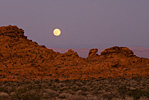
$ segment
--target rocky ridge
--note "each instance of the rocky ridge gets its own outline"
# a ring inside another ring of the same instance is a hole
[[[0,27],[0,81],[23,81],[30,80],[53,79],[65,80],[69,79],[71,80],[73,79],[77,79],[86,80],[94,78],[121,78],[144,77],[149,77],[149,59],[145,58],[140,58],[135,55],[134,54],[129,48],[125,47],[119,47],[117,46],[109,48],[105,50],[99,55],[97,54],[98,50],[99,49],[91,49],[87,58],[85,58],[79,57],[77,53],[71,49],[69,49],[66,53],[62,53],[56,52],[51,49],[46,48],[45,46],[41,46],[31,40],[27,39],[27,36],[24,36],[24,31],[16,26],[3,26],[5,27]]]

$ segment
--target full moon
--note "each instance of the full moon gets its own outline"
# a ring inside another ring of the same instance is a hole
[[[59,36],[61,34],[61,30],[57,28],[55,29],[54,29],[53,33],[55,36]]]

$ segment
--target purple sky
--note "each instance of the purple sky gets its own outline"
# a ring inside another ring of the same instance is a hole
[[[12,25],[16,25],[20,28],[25,29],[25,35],[30,39],[37,42],[39,44],[47,46],[49,48],[95,48],[93,47],[101,48],[105,48],[117,45],[118,46],[140,46],[149,48],[149,0],[0,0],[0,26]],[[52,32],[54,28],[60,28],[62,32],[61,36],[55,37]]]

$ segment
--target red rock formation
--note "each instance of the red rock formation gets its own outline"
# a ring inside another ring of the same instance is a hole
[[[122,54],[129,57],[134,56],[133,50],[132,52],[129,48],[125,47],[121,47],[115,46],[110,48],[109,48],[101,52],[101,55],[105,55],[116,54]]]
[[[97,51],[98,53],[98,49],[91,49],[89,52],[88,58],[92,58],[98,56]]]
[[[97,54],[98,50],[99,49],[91,49],[87,58],[85,59],[78,56],[78,54],[71,49],[69,49],[66,53],[62,54],[57,52],[55,52],[51,49],[49,49],[44,46],[40,46],[35,42],[30,41],[25,35],[24,37],[24,31],[16,26],[7,26],[5,27],[0,27],[0,81],[18,81],[27,80],[48,79],[57,79],[57,78],[61,80],[72,79],[83,79],[100,78],[98,77],[106,78],[110,77],[117,78],[126,77],[124,78],[133,77],[149,77],[149,59],[145,58],[140,58],[134,55],[132,51],[126,47],[117,47],[117,46],[109,48],[105,50],[99,55]]]

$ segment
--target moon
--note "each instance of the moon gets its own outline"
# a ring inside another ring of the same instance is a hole
[[[59,36],[61,34],[61,30],[57,28],[55,29],[54,29],[53,33],[55,36]]]

